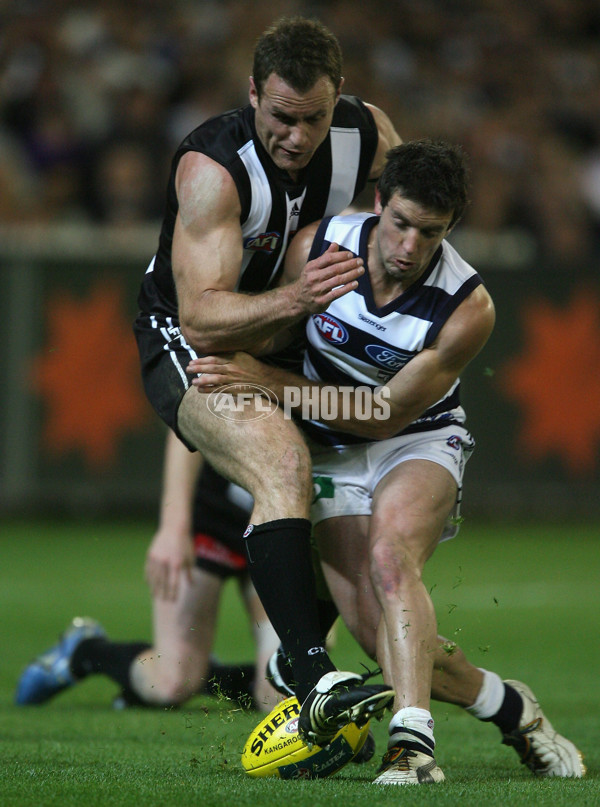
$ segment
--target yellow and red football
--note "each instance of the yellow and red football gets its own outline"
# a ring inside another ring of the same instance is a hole
[[[310,747],[298,736],[298,720],[300,709],[297,697],[290,697],[277,705],[256,727],[249,736],[243,749],[241,761],[246,772],[252,777],[265,777],[272,776],[284,779],[313,779],[327,777],[344,767],[361,749],[369,733],[369,722],[360,728],[352,723],[345,726],[337,733],[329,745],[324,748],[317,745]]]

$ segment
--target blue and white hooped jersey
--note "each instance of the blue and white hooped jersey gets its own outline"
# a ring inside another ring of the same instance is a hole
[[[311,251],[310,260],[322,254],[333,242],[363,258],[366,271],[359,280],[358,288],[333,302],[324,313],[313,315],[307,322],[306,331],[308,342],[304,363],[304,375],[312,380],[347,386],[369,385],[372,389],[384,384],[416,355],[433,343],[444,324],[459,305],[482,281],[476,271],[464,261],[447,241],[443,241],[423,275],[399,297],[378,308],[374,300],[368,268],[367,256],[369,235],[379,219],[371,213],[357,213],[347,216],[336,216],[323,220],[316,234]],[[400,433],[408,433],[465,422],[465,414],[459,399],[459,378],[443,397]],[[333,445],[343,445],[364,442],[368,439],[331,429],[326,423],[305,420],[302,424],[310,436],[322,443]]]

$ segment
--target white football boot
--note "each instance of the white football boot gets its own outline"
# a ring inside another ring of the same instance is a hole
[[[434,758],[428,754],[405,748],[400,745],[393,745],[386,753],[383,758],[379,776],[374,780],[373,784],[384,785],[407,785],[430,784],[444,781],[445,777],[442,771],[438,766]]]
[[[523,699],[523,710],[518,728],[509,733],[503,735],[503,743],[514,747],[520,757],[522,764],[526,765],[537,777],[583,777],[586,772],[582,754],[573,743],[556,732],[542,711],[534,694],[528,686],[521,682],[507,679],[505,683],[515,689]]]

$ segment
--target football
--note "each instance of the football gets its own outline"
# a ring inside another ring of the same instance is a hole
[[[360,728],[352,723],[342,728],[326,748],[315,745],[309,747],[298,735],[298,720],[300,709],[297,697],[290,697],[277,705],[256,727],[247,739],[242,755],[242,764],[246,772],[252,777],[266,777],[271,776],[283,779],[313,779],[327,777],[344,767],[362,747],[369,733],[369,722]]]

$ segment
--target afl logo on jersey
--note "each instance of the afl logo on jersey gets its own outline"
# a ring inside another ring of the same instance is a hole
[[[325,313],[313,315],[313,321],[321,336],[325,340],[334,344],[343,344],[347,342],[349,338],[349,334],[343,325],[338,320]]]
[[[376,345],[372,344],[365,347],[365,351],[371,359],[383,366],[394,371],[401,369],[413,355],[411,352],[394,350],[383,345]]]
[[[244,248],[253,251],[271,253],[276,250],[280,239],[280,233],[276,232],[268,232],[246,238],[243,243]]]

